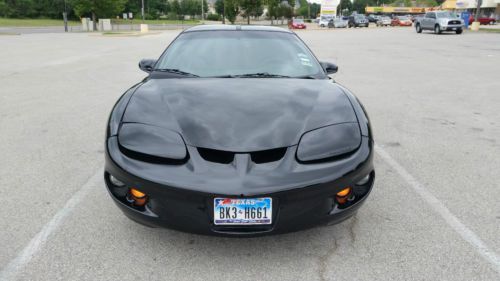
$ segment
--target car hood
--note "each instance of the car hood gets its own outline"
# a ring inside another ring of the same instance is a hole
[[[187,145],[238,152],[256,151],[296,145],[304,132],[328,125],[349,122],[357,122],[356,116],[349,100],[340,87],[330,80],[294,79],[214,78],[183,78],[179,79],[148,79],[138,88],[130,100],[121,122],[133,122],[153,125],[179,132]]]

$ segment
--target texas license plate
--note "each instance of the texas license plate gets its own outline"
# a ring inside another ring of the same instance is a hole
[[[272,224],[272,198],[243,198],[239,199],[233,198],[214,198],[214,225],[253,225]]]

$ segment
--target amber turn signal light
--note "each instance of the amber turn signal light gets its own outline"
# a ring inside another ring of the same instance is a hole
[[[146,196],[146,194],[134,188],[131,188],[130,191],[131,195],[136,198],[142,198]]]
[[[337,196],[340,197],[344,197],[348,195],[351,191],[351,188],[349,187],[346,188],[337,193]]]
[[[337,201],[339,204],[343,204],[347,202],[348,195],[351,193],[351,187],[347,187],[336,194],[337,195],[336,197]]]
[[[132,198],[134,201],[134,205],[139,206],[143,206],[146,204],[147,198],[146,194],[134,188],[131,188],[130,190],[130,194]]]

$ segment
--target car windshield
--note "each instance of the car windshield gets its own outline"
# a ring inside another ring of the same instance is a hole
[[[439,13],[436,13],[438,19],[439,18],[456,18],[457,16],[456,14],[448,12],[443,12]]]
[[[293,22],[296,23],[304,23],[303,19],[294,19]]]
[[[409,20],[409,18],[404,16],[400,16],[402,17],[398,17],[400,21],[401,20]]]
[[[386,20],[390,20],[390,17],[384,17],[381,19]]]
[[[365,19],[365,17],[361,15],[357,15],[356,17],[355,15],[356,19]]]
[[[154,71],[169,71],[174,70],[178,73],[202,77],[225,77],[229,78],[241,76],[254,77],[325,77],[324,71],[317,60],[301,40],[294,33],[263,31],[224,31],[197,31],[183,33],[171,44],[160,58]]]

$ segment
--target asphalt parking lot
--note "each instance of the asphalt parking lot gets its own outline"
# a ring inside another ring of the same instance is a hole
[[[33,34],[18,36],[0,36],[0,199],[0,280],[353,280],[500,280],[500,129],[500,35],[467,32],[462,35],[446,34],[439,36],[430,33],[416,34],[412,28],[371,28],[361,29],[297,31],[299,35],[321,60],[336,62],[340,68],[334,79],[352,90],[364,104],[370,115],[377,145],[375,161],[377,176],[375,187],[364,207],[352,218],[338,225],[323,226],[291,234],[250,239],[232,239],[200,236],[163,229],[151,229],[132,222],[121,213],[108,196],[102,179],[104,134],[108,115],[117,98],[129,87],[146,76],[136,65],[141,58],[156,58],[179,31],[170,31],[139,37],[111,37],[83,34]]]

